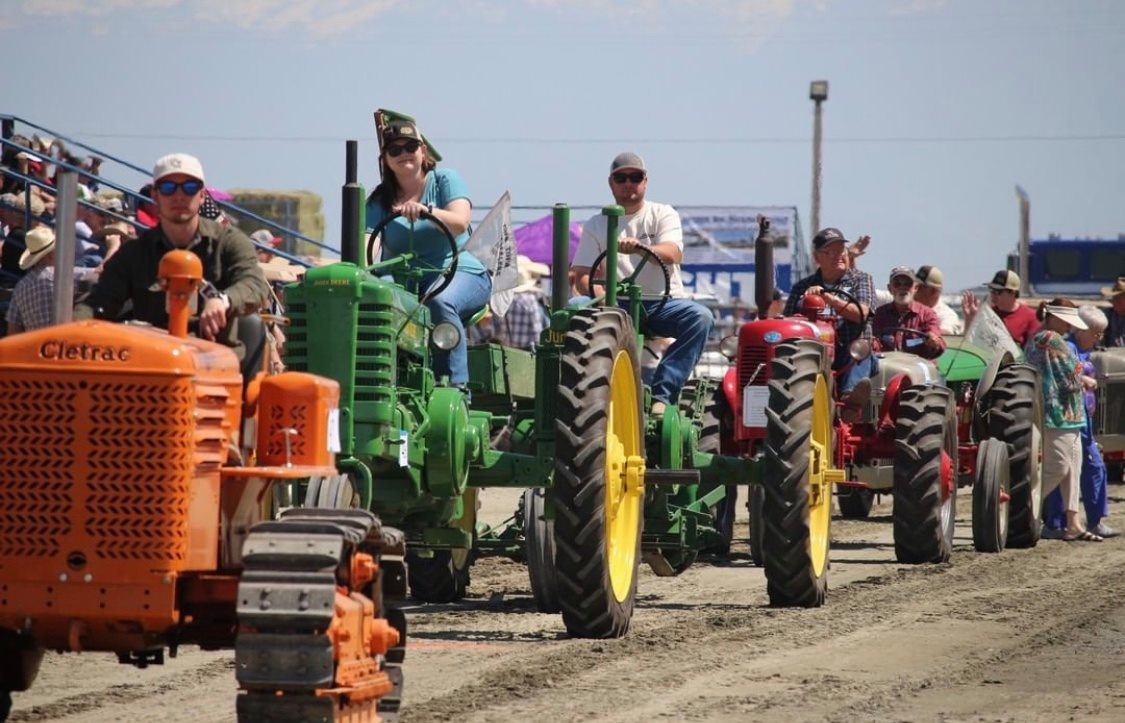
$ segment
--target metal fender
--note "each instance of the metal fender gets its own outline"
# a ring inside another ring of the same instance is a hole
[[[732,365],[727,370],[722,381],[722,386],[723,392],[728,404],[728,408],[733,410],[738,409],[739,393],[736,367]]]
[[[878,417],[878,427],[895,426],[898,415],[899,402],[902,391],[911,384],[908,374],[898,374],[888,381],[880,407]]]

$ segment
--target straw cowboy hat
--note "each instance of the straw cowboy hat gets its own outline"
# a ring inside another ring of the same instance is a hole
[[[115,222],[106,225],[93,233],[93,238],[100,240],[108,236],[115,235],[121,236],[123,239],[132,238],[136,236],[135,232],[132,226],[123,222]]]
[[[551,270],[548,265],[534,261],[525,255],[519,255],[517,259],[518,278],[519,284],[513,289],[513,293],[519,293],[533,291],[543,291],[538,279],[544,276],[550,276]]]
[[[258,262],[268,282],[292,283],[298,281],[307,271],[306,267],[290,263],[286,258],[279,256],[275,256],[266,262]]]
[[[1080,316],[1077,308],[1065,306],[1048,304],[1045,308],[1046,313],[1054,316],[1059,319],[1064,321],[1076,329],[1083,330],[1088,329],[1088,325]]]
[[[1121,294],[1125,293],[1125,277],[1118,277],[1113,287],[1103,287],[1101,291],[1106,298],[1113,298]]]
[[[25,244],[26,248],[19,260],[19,265],[22,270],[27,270],[33,267],[45,256],[55,249],[55,235],[51,228],[44,226],[35,227],[25,235]]]

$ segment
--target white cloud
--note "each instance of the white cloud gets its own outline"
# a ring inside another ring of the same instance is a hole
[[[292,26],[305,27],[315,36],[325,36],[351,31],[367,20],[397,5],[401,0],[320,0],[313,2],[306,0],[205,0],[198,14],[201,18],[225,22],[247,29],[278,31]]]
[[[102,16],[121,10],[137,11],[169,7],[179,4],[183,0],[25,0],[21,7],[23,15],[51,16],[88,15]]]

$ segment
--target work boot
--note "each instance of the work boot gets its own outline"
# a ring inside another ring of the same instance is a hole
[[[869,378],[864,378],[858,382],[852,390],[844,395],[841,400],[842,404],[840,415],[842,421],[849,424],[854,424],[862,418],[863,412],[870,398],[871,392],[871,382]]]
[[[652,417],[661,417],[666,409],[667,405],[664,401],[656,400],[652,403],[651,412]]]

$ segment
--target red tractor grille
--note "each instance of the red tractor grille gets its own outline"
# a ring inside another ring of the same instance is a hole
[[[743,388],[753,381],[754,386],[766,385],[770,379],[771,373],[766,346],[746,345],[740,351],[740,357],[738,367],[739,381],[739,389]]]

